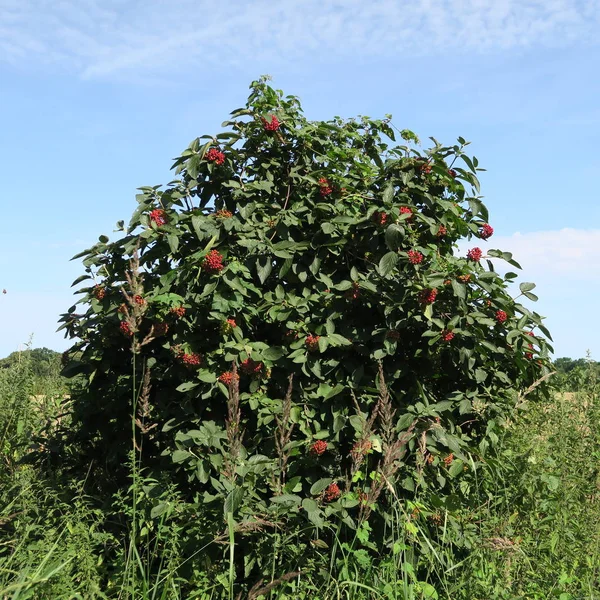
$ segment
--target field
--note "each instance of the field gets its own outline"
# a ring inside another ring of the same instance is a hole
[[[532,394],[521,400],[511,421],[505,424],[499,452],[479,470],[477,504],[433,511],[417,502],[408,505],[398,500],[393,557],[378,559],[378,541],[365,529],[357,532],[362,547],[342,541],[338,546],[320,548],[309,568],[299,572],[278,572],[278,553],[282,545],[295,543],[281,532],[265,529],[264,537],[273,565],[271,581],[259,581],[242,597],[236,562],[236,535],[231,523],[224,525],[225,536],[213,542],[223,548],[225,568],[218,574],[202,572],[203,549],[190,545],[194,516],[171,488],[161,490],[161,503],[147,510],[154,482],[144,480],[143,473],[131,481],[132,487],[110,498],[89,495],[90,481],[72,479],[64,466],[40,460],[57,430],[68,425],[69,387],[59,374],[59,363],[49,358],[47,368],[41,372],[28,352],[0,368],[0,430],[2,450],[0,498],[0,599],[182,598],[213,599],[223,598],[400,599],[438,598],[474,600],[532,598],[587,599],[600,598],[600,407],[593,365],[583,366],[568,378],[555,376],[555,385],[548,398]],[[320,544],[317,529],[314,544]]]

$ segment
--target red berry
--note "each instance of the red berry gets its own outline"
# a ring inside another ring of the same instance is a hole
[[[494,232],[494,230],[490,225],[486,223],[480,228],[479,233],[481,239],[486,240],[492,236]]]
[[[319,342],[320,336],[316,335],[315,337],[311,334],[310,334],[306,337],[305,342],[305,344],[309,351],[313,352],[318,350],[319,346]]]
[[[353,282],[351,289],[347,290],[345,294],[345,298],[352,300],[357,300],[360,296],[360,287],[359,283],[355,282]]]
[[[328,443],[322,440],[318,440],[313,444],[312,445],[310,449],[310,453],[317,456],[320,456],[327,451],[328,447]]]
[[[213,162],[218,165],[222,165],[225,160],[225,154],[217,148],[210,148],[207,152],[205,156],[206,160]]]
[[[379,226],[381,227],[385,226],[388,220],[388,214],[382,211],[378,211],[373,214],[372,218],[375,223]]]
[[[97,300],[101,300],[105,297],[106,293],[106,289],[102,286],[98,285],[96,285],[93,292],[95,297]]]
[[[224,267],[223,262],[223,257],[216,249],[212,249],[206,256],[202,264],[202,268],[209,274],[215,274],[220,272]]]
[[[400,333],[396,330],[388,330],[386,333],[386,338],[391,340],[393,341],[397,341],[400,337]]]
[[[155,209],[150,212],[150,219],[155,223],[157,227],[159,227],[167,222],[165,210],[161,209]]]
[[[456,178],[457,176],[457,172],[453,169],[448,169],[448,173],[452,178]]]
[[[249,358],[241,362],[240,368],[243,373],[249,375],[257,375],[261,373],[264,367],[263,363],[259,361],[254,361],[253,359]]]
[[[321,178],[319,179],[320,193],[322,196],[326,196],[330,195],[333,191],[333,189],[330,184],[327,178]]]
[[[239,381],[239,375],[236,373],[234,378],[234,373],[229,371],[222,373],[218,378],[219,381],[224,384],[228,386],[230,386],[234,380]]]
[[[221,327],[221,332],[224,333],[231,333],[233,329],[237,327],[236,321],[233,319],[226,319],[228,320],[222,322]]]
[[[447,233],[447,229],[444,225],[440,225],[436,234],[438,238],[439,237],[444,237]]]
[[[482,255],[483,254],[481,249],[477,247],[470,249],[467,253],[467,259],[472,261],[477,262],[481,259]]]
[[[233,215],[231,211],[224,209],[219,209],[215,214],[216,217],[225,219],[226,218],[231,218]]]
[[[133,333],[130,326],[128,322],[122,320],[119,326],[120,330],[124,335],[129,336],[133,336]]]
[[[421,172],[425,173],[426,174],[430,173],[432,169],[426,157],[420,157],[416,159],[420,162],[421,162],[420,168]]]
[[[452,453],[451,453],[443,459],[444,464],[447,468],[448,467],[453,463],[454,460],[454,457]]]
[[[169,328],[168,324],[165,322],[159,322],[154,325],[154,332],[156,336],[160,336],[164,335],[168,332]]]
[[[334,482],[327,487],[323,495],[323,499],[327,502],[330,502],[338,499],[341,495],[341,491],[337,483]]]
[[[175,315],[176,317],[180,318],[184,316],[186,312],[186,311],[185,307],[181,306],[177,307],[174,307],[170,309],[170,313]]]
[[[142,306],[146,304],[146,300],[140,295],[135,295],[133,298],[134,303],[140,306]]]
[[[450,342],[455,336],[455,335],[452,331],[444,330],[441,335],[441,339],[445,342]]]
[[[508,316],[506,312],[502,310],[497,310],[495,316],[496,319],[498,323],[503,323],[507,320]]]
[[[201,355],[194,353],[180,353],[179,358],[183,364],[190,367],[199,366],[201,363]]]
[[[265,130],[268,131],[275,131],[279,129],[280,125],[280,123],[277,118],[273,115],[271,115],[271,119],[269,122],[266,118],[261,118]]]
[[[414,250],[409,250],[407,254],[408,254],[408,259],[410,263],[414,265],[422,263],[422,262],[424,258],[423,254],[418,251]]]
[[[399,211],[400,215],[409,215],[407,219],[405,220],[411,220],[413,217],[413,211],[411,208],[403,206],[404,207],[400,207]]]
[[[437,289],[424,289],[420,291],[419,296],[419,303],[426,305],[433,304],[436,298],[437,294]]]
[[[524,355],[526,359],[531,360],[533,358],[533,354],[530,352],[526,352],[528,353],[524,353],[526,354]]]

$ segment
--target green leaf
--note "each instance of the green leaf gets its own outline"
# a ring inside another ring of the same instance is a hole
[[[310,491],[310,495],[317,495],[324,491],[333,481],[331,478],[321,478],[311,486]]]
[[[172,254],[176,254],[179,247],[179,238],[177,235],[173,234],[168,234],[167,237],[168,243]]]
[[[163,503],[156,504],[151,510],[150,517],[152,518],[156,518],[160,516],[165,513],[168,508],[168,503]]]
[[[257,274],[261,283],[264,283],[270,274],[272,270],[272,261],[270,256],[265,256],[256,259],[256,266]]]
[[[393,271],[397,264],[399,260],[398,254],[394,251],[390,251],[383,256],[380,260],[379,265],[379,271],[381,275],[385,276],[389,274]]]
[[[192,454],[185,450],[177,450],[172,453],[172,461],[177,464],[185,461],[192,457]]]
[[[401,246],[405,233],[404,228],[396,224],[392,224],[387,227],[384,234],[387,247],[391,250],[394,251],[398,250]]]
[[[454,279],[453,279],[451,283],[453,290],[454,294],[459,298],[464,299],[466,298],[466,285],[459,282]]]
[[[224,515],[231,514],[235,514],[241,503],[244,495],[244,487],[236,487],[230,492],[226,498],[224,505]]]
[[[536,286],[536,284],[529,282],[524,282],[519,285],[519,287],[520,291],[524,293],[533,290]]]
[[[199,384],[196,382],[184,382],[177,387],[176,390],[180,392],[186,392],[197,387]]]
[[[308,498],[304,498],[302,501],[302,508],[308,513],[315,512],[319,510],[318,504],[317,503],[314,499]]]
[[[285,352],[283,348],[279,347],[274,347],[274,346],[260,352],[261,356],[266,360],[271,361],[276,361],[283,356]]]

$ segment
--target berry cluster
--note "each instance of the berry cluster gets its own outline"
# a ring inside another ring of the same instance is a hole
[[[230,371],[229,371],[222,373],[218,378],[219,381],[227,386],[229,386],[233,383],[234,379],[235,381],[239,381],[239,375]]]
[[[178,355],[179,360],[185,365],[190,367],[199,366],[202,360],[200,355],[196,353],[187,353],[183,352]]]
[[[419,264],[423,262],[424,257],[422,253],[416,250],[409,250],[407,254],[408,254],[408,259],[410,263],[414,265]]]
[[[311,445],[310,449],[310,453],[316,456],[320,456],[326,452],[328,448],[328,443],[322,440],[319,440],[317,441]]]
[[[106,294],[106,290],[103,286],[97,285],[96,285],[93,292],[95,297],[98,300],[103,300]]]
[[[249,375],[257,375],[261,373],[264,367],[263,363],[259,361],[255,361],[250,358],[248,358],[241,362],[240,368],[243,373]]]
[[[427,174],[431,173],[432,168],[427,158],[421,157],[417,159],[422,163],[420,167],[421,172]]]
[[[320,178],[319,181],[320,192],[321,196],[327,196],[333,193],[333,189],[330,184],[327,178]]]
[[[453,332],[448,330],[444,330],[441,335],[441,339],[445,342],[449,342],[456,336]]]
[[[186,312],[186,311],[185,307],[181,306],[177,306],[179,307],[174,307],[170,309],[170,313],[174,315],[178,318],[180,318],[184,316]]]
[[[234,330],[233,329],[237,327],[236,321],[233,319],[226,319],[228,320],[222,322],[221,327],[221,332],[224,333],[230,333]]]
[[[440,225],[436,234],[438,238],[439,237],[443,237],[446,236],[447,232],[447,228],[443,225]]]
[[[225,219],[226,218],[230,218],[234,215],[233,214],[232,212],[226,209],[219,209],[215,214],[216,217]]]
[[[151,221],[155,223],[157,227],[164,225],[167,221],[165,211],[162,209],[155,209],[150,212],[149,216]]]
[[[225,154],[217,148],[210,148],[207,152],[205,156],[206,160],[210,162],[214,162],[215,164],[220,165],[224,163],[225,159]]]
[[[138,306],[142,306],[146,304],[146,300],[140,295],[135,295],[133,298],[134,303],[138,305]]]
[[[338,499],[341,495],[341,491],[337,483],[334,482],[327,487],[323,495],[324,502],[331,502]]]
[[[479,231],[479,235],[481,239],[486,240],[490,238],[493,234],[494,230],[490,225],[486,223],[481,227]]]
[[[319,342],[320,336],[316,335],[309,334],[306,338],[305,340],[305,344],[308,350],[312,352],[317,351],[319,346]]]
[[[462,283],[468,283],[471,279],[471,274],[462,274],[464,275],[460,275],[456,278]]]
[[[270,121],[264,118],[261,118],[265,131],[276,131],[280,128],[280,123],[276,116],[272,115]]]
[[[154,323],[153,330],[155,335],[158,336],[162,336],[166,334],[168,332],[169,328],[168,324],[165,322],[160,322],[155,324]]]
[[[119,326],[121,333],[129,337],[133,336],[133,333],[130,326],[128,322],[124,321],[122,321]]]
[[[481,258],[483,254],[481,249],[477,247],[470,249],[467,253],[467,259],[476,262],[478,262]]]
[[[448,467],[453,463],[454,459],[454,457],[452,453],[448,454],[443,460],[445,466]]]
[[[503,323],[507,320],[508,316],[506,312],[502,310],[497,310],[495,314],[496,321],[499,323]]]
[[[409,215],[406,220],[411,220],[414,214],[412,209],[408,207],[402,206],[404,207],[400,207],[399,211],[400,215]]]
[[[215,274],[220,272],[224,267],[223,262],[223,257],[216,249],[212,249],[207,255],[202,263],[202,267],[207,273],[211,274]]]
[[[386,212],[382,211],[378,211],[373,214],[372,218],[375,223],[379,226],[382,227],[386,225],[388,220],[388,215]]]
[[[419,303],[426,305],[433,304],[437,296],[437,289],[424,289],[420,291],[419,296]]]
[[[350,300],[357,300],[360,296],[360,287],[359,283],[355,282],[353,282],[352,287],[346,292],[345,297]]]

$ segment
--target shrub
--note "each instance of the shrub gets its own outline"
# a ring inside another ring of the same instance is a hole
[[[120,238],[112,242],[105,236],[82,254],[88,287],[81,288],[83,313],[74,306],[61,318],[67,334],[79,339],[68,354],[65,375],[84,374],[88,382],[74,399],[73,426],[68,442],[77,465],[93,465],[96,486],[110,492],[129,478],[127,455],[135,447],[136,462],[148,475],[177,484],[189,503],[196,504],[202,544],[224,539],[226,514],[242,553],[238,567],[242,576],[254,578],[271,571],[273,546],[262,530],[282,531],[290,541],[277,557],[278,568],[290,570],[309,562],[321,544],[354,538],[357,527],[364,547],[375,552],[368,531],[376,532],[380,552],[390,552],[400,499],[425,501],[407,520],[431,515],[431,537],[436,537],[436,511],[468,500],[478,459],[495,443],[502,419],[512,412],[516,394],[547,373],[549,347],[541,317],[511,296],[509,285],[517,275],[494,270],[497,259],[519,267],[508,252],[475,248],[463,256],[457,250],[459,240],[492,236],[487,209],[479,198],[478,162],[464,153],[466,141],[419,151],[414,133],[402,130],[400,146],[390,118],[307,121],[296,97],[284,96],[261,80],[252,84],[247,106],[233,112],[224,132],[195,139],[174,164],[177,178],[166,187],[142,187],[129,226],[119,223]],[[218,564],[222,552],[218,543],[206,550],[205,564]],[[521,295],[534,301],[533,284],[521,283]]]

